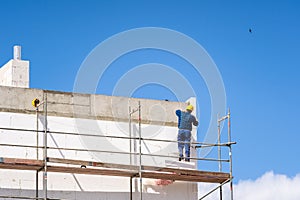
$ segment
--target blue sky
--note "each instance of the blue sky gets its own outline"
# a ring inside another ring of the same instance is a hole
[[[76,75],[83,61],[96,46],[111,36],[130,29],[145,27],[160,27],[174,30],[182,33],[192,38],[204,47],[217,66],[223,79],[227,96],[227,105],[231,107],[232,117],[232,130],[233,138],[238,144],[234,146],[234,172],[235,180],[254,179],[271,170],[277,173],[286,175],[291,178],[300,172],[300,164],[298,160],[300,153],[298,146],[300,136],[298,127],[299,121],[299,106],[300,98],[299,89],[300,81],[299,77],[300,27],[300,2],[279,0],[249,1],[203,1],[118,1],[64,0],[60,1],[6,0],[0,0],[0,65],[5,64],[12,56],[12,46],[18,44],[22,46],[22,58],[31,62],[30,74],[31,78],[30,87],[44,89],[64,91],[72,91]],[[107,94],[112,94],[112,84],[127,71],[136,65],[150,62],[163,63],[180,70],[184,75],[203,96],[200,102],[201,110],[202,129],[198,130],[201,138],[207,127],[209,110],[210,106],[209,95],[201,76],[194,77],[194,71],[183,61],[174,56],[162,51],[149,50],[125,55],[115,62],[110,69],[113,76],[105,77],[107,87],[99,87],[96,93]],[[177,100],[171,90],[157,85],[148,85],[137,90],[132,96],[148,98]],[[118,71],[117,66],[124,66]],[[248,32],[251,27],[252,33]]]

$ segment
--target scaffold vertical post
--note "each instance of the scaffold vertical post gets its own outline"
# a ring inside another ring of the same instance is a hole
[[[220,117],[218,113],[217,117],[218,127],[218,151],[219,167],[219,172],[222,172],[222,168],[221,155],[221,145],[220,147],[221,141],[221,134],[220,123],[221,123],[219,119]],[[222,200],[222,187],[220,184],[220,200]]]
[[[39,125],[38,121],[39,115],[39,108],[40,107],[36,106],[36,158],[38,161],[39,157]]]
[[[131,121],[131,108],[129,105],[129,148],[130,164],[131,167],[132,163],[132,133],[131,128],[132,130]],[[132,200],[133,196],[132,198],[132,192],[133,188],[132,186],[133,182],[132,181],[132,177],[130,177],[130,200]]]
[[[36,158],[38,161],[39,157],[39,126],[38,122],[39,112],[39,108],[40,107],[36,106]],[[39,172],[37,169],[36,174],[36,199],[38,199],[38,185],[39,187],[38,182],[39,182],[38,179]]]
[[[141,137],[141,104],[139,100],[138,105],[138,117],[139,131],[138,129],[139,133],[139,170],[140,186],[140,200],[142,200],[142,154]]]
[[[132,151],[135,153],[137,152],[135,144],[136,144],[135,137],[134,140],[134,150],[132,150],[132,113],[133,115],[135,112],[139,112],[139,117],[138,121],[139,125],[139,143],[140,149],[139,153],[140,157],[140,167],[141,165],[141,136],[140,129],[141,131],[140,124],[141,115],[140,110],[140,101],[137,109],[132,109],[129,105],[129,142],[130,140],[129,147],[130,165],[132,165],[133,163],[132,157],[133,157]],[[132,182],[133,178],[132,176],[130,179],[130,200],[132,200],[132,193],[133,187],[132,189],[133,180]],[[135,161],[134,164],[138,164],[137,163],[137,161]],[[141,173],[139,173],[140,179],[141,177]],[[141,169],[138,171],[141,172]],[[137,154],[133,154],[135,155]],[[136,185],[137,187],[137,184]]]
[[[45,200],[47,200],[47,134],[48,130],[47,119],[47,93],[44,93],[44,125],[44,137],[43,141],[44,145],[43,154],[44,168],[43,181],[44,199]]]
[[[132,186],[133,182],[132,179],[133,179],[131,175],[130,180],[130,200],[132,200],[133,196],[132,193],[133,187]]]
[[[228,110],[228,137],[229,147],[229,151],[230,167],[230,186],[231,200],[233,200],[233,188],[232,173],[232,148],[230,142],[231,144],[231,123],[230,108]]]
[[[131,123],[131,108],[129,105],[129,151],[130,161],[130,165],[132,165],[132,133],[131,128],[132,130]]]

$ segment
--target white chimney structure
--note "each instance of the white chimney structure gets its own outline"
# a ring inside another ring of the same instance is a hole
[[[21,46],[16,45],[15,47],[14,45],[14,55],[13,56],[14,60],[21,60]]]
[[[22,60],[21,57],[21,46],[14,46],[13,51],[13,58],[0,68],[0,85],[4,86],[17,87],[25,88],[29,88],[29,61]]]

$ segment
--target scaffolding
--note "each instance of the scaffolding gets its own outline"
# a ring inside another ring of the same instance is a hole
[[[37,145],[26,145],[1,143],[0,146],[4,147],[23,148],[29,148],[36,149],[36,159],[13,158],[7,157],[0,157],[0,169],[29,170],[36,171],[36,180],[35,197],[22,196],[10,196],[0,195],[0,198],[23,199],[30,199],[43,200],[54,199],[48,197],[48,178],[47,174],[53,172],[79,174],[100,175],[126,177],[130,178],[130,195],[129,199],[133,200],[133,179],[139,179],[139,199],[143,200],[142,179],[144,178],[159,179],[177,181],[197,182],[216,183],[220,185],[201,197],[199,200],[203,199],[218,189],[220,190],[220,200],[222,200],[222,186],[228,183],[230,184],[231,200],[233,200],[233,191],[232,182],[233,178],[232,169],[232,145],[237,143],[231,141],[230,109],[227,115],[218,119],[218,143],[213,144],[200,142],[191,142],[191,146],[197,150],[203,148],[218,147],[218,158],[212,158],[190,157],[191,160],[200,161],[210,161],[219,163],[219,172],[193,170],[195,169],[185,169],[170,167],[163,167],[143,165],[142,160],[142,156],[148,156],[169,158],[178,160],[178,156],[142,153],[142,141],[162,142],[171,143],[177,143],[177,141],[148,138],[142,137],[141,118],[141,105],[139,101],[136,109],[129,108],[128,120],[129,124],[129,137],[109,135],[83,134],[74,132],[52,131],[48,130],[47,113],[47,93],[45,93],[43,101],[36,106],[36,115],[37,119],[36,126],[36,130],[32,129],[10,128],[0,127],[0,130],[11,131],[19,131],[31,133],[36,133]],[[129,152],[71,148],[53,147],[48,146],[48,134],[66,135],[92,137],[102,137],[129,141]],[[130,160],[130,164],[120,164],[105,162],[98,162],[90,160],[82,160],[48,157],[48,150],[88,152],[119,154],[128,155]],[[224,120],[228,120],[228,142],[222,143],[220,138],[221,132],[221,124]],[[138,122],[138,136],[134,137],[131,133],[133,113],[138,113],[138,119],[134,120]],[[38,118],[40,113],[39,106],[43,106],[44,124],[44,130],[39,130],[38,124]],[[38,182],[39,173],[43,173],[43,180],[42,197],[38,195],[40,190]],[[221,155],[221,147],[229,148],[229,159],[223,159]],[[222,162],[229,163],[230,168],[229,172],[222,172]],[[133,151],[132,145],[133,140],[138,142],[138,152]],[[132,165],[132,159],[133,155],[139,157],[138,165]],[[39,134],[43,134],[43,145],[39,146]],[[38,158],[41,150],[43,154],[42,159]]]
[[[222,172],[222,159],[221,147],[224,146],[228,147],[229,151],[229,161],[228,159],[229,165],[229,174],[230,178],[221,183],[220,184],[220,185],[216,187],[200,198],[199,200],[201,200],[203,199],[212,193],[219,189],[219,199],[221,200],[223,199],[223,195],[222,186],[228,183],[230,184],[230,199],[233,200],[233,182],[232,163],[232,145],[237,143],[231,141],[231,122],[230,109],[228,109],[228,111],[227,115],[221,117],[220,118],[219,113],[217,118],[218,132],[218,142],[216,145],[218,148],[218,162],[219,172]],[[226,143],[222,143],[221,138],[221,123],[227,120],[227,138],[228,142]],[[196,146],[196,148],[200,148],[204,146],[199,145],[201,146]]]

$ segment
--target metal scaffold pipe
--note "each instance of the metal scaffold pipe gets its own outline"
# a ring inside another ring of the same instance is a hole
[[[44,137],[43,141],[44,145],[43,157],[44,165],[43,184],[44,196],[44,200],[47,200],[47,134],[48,130],[47,119],[47,93],[44,93]]]
[[[48,129],[48,134],[52,134],[69,135],[77,136],[92,137],[106,138],[123,139],[130,139],[130,137],[119,136],[109,135],[104,135],[88,134],[84,134],[71,132],[55,131],[49,131]],[[192,145],[196,145],[195,148],[202,148],[218,146],[228,146],[232,144],[236,144],[236,142],[224,143],[219,144],[217,143],[213,143],[195,142],[181,142],[184,143],[188,143]],[[0,130],[17,131],[22,131],[30,133],[32,132],[36,132],[36,130],[32,129],[13,128],[1,127],[0,126]],[[141,138],[144,141],[164,142],[171,143],[178,143],[178,141],[176,140],[156,139],[150,138]],[[139,138],[137,137],[131,137],[131,140],[138,140]],[[44,130],[40,130],[37,132],[41,133],[44,133]]]
[[[222,118],[218,119],[218,122],[221,122],[227,119],[228,119],[228,115],[224,116]]]
[[[140,185],[140,200],[142,200],[143,195],[142,194],[142,154],[141,139],[141,104],[139,100],[138,105],[138,113],[139,117],[138,115],[139,129],[139,169]]]
[[[36,160],[39,160],[39,106],[43,104],[43,101],[42,104],[38,98],[34,98],[31,103],[32,103],[32,106],[35,107],[36,115]],[[38,182],[39,178],[38,176],[39,172],[37,169],[36,174],[36,194],[35,198],[38,199],[38,189],[39,185]]]
[[[218,115],[218,159],[221,160],[221,145],[220,147],[221,141],[221,127],[219,126],[221,126],[220,122],[221,124],[221,120],[219,120],[219,113]],[[222,172],[222,163],[223,162],[219,161],[219,172]],[[220,185],[220,200],[222,200],[222,185]]]
[[[233,188],[232,173],[232,148],[230,144],[229,149],[229,153],[230,167],[230,176],[231,178],[230,183],[231,199],[232,200],[233,200]],[[230,143],[231,141],[231,120],[230,107],[228,110],[228,142]]]
[[[131,137],[132,139],[131,123],[131,108],[129,105],[129,123],[128,121],[129,125],[129,150],[130,156],[129,154],[130,161],[130,165],[132,165],[132,154],[131,156],[132,150],[132,142]]]
[[[36,106],[36,158],[38,161],[39,157],[39,125],[38,121],[39,113],[39,108],[40,107]],[[39,176],[39,172],[37,169],[36,174],[36,197],[37,199],[39,195],[38,194],[39,187],[37,186],[39,186],[38,181],[39,183],[38,179],[39,177],[38,174]]]

